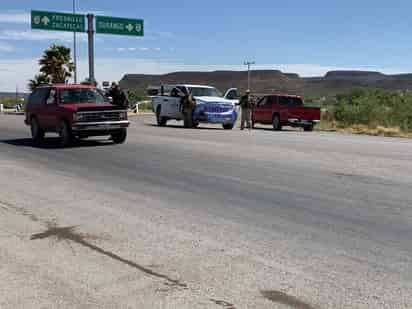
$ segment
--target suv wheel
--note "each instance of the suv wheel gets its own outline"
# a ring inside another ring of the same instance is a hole
[[[158,126],[165,126],[167,122],[166,118],[161,116],[161,106],[159,106],[156,111],[156,118]]]
[[[60,145],[63,147],[68,147],[72,142],[73,137],[69,126],[66,121],[61,121],[60,126],[59,124],[59,129]]]
[[[37,118],[34,117],[31,121],[31,131],[32,139],[35,144],[39,144],[40,143],[44,140],[45,132],[45,131],[40,128]]]
[[[126,129],[122,129],[122,130],[115,133],[111,134],[111,138],[115,144],[121,144],[125,142],[127,137],[127,131]]]
[[[272,121],[273,129],[277,131],[280,131],[282,128],[279,116],[278,115],[274,115]]]
[[[223,124],[223,128],[226,130],[232,130],[234,126],[234,124],[233,123],[229,123],[227,124]]]

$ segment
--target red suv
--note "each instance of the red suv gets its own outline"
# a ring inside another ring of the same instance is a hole
[[[81,138],[86,138],[90,136],[100,136],[109,135],[115,143],[121,143],[125,142],[127,135],[127,128],[129,124],[127,113],[125,109],[112,105],[102,92],[94,86],[84,85],[56,85],[39,86],[31,94],[27,102],[25,123],[31,127],[32,138],[35,143],[40,143],[44,138],[46,132],[54,132],[59,134],[62,146],[66,146],[70,145],[74,137]]]
[[[305,107],[302,98],[298,96],[273,94],[275,95],[266,95],[259,100],[253,110],[252,117],[252,124],[258,123],[267,124],[272,124],[275,131],[276,130],[281,130],[283,125],[287,125],[297,127],[301,127],[306,131],[312,131],[315,124],[317,124],[320,120],[321,113],[320,108],[310,107]]]

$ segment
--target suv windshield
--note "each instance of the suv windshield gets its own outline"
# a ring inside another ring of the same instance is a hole
[[[215,88],[197,87],[188,87],[189,90],[193,96],[206,96],[219,97],[221,96],[220,92],[216,89]]]
[[[67,104],[88,103],[104,103],[108,101],[105,98],[100,92],[99,90],[92,88],[74,88],[72,89],[64,89],[60,90],[60,102],[63,104]]]

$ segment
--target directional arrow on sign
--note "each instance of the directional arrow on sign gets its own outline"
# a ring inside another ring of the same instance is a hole
[[[134,28],[132,24],[128,24],[126,27],[126,28],[130,33]]]
[[[50,20],[47,16],[44,16],[41,20],[44,25],[47,26],[49,24]]]

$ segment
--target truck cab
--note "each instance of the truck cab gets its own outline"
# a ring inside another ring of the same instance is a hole
[[[26,111],[25,123],[30,126],[33,141],[36,143],[42,142],[47,132],[59,133],[62,147],[70,145],[74,138],[86,138],[92,136],[101,136],[108,135],[116,143],[121,143],[125,142],[127,135],[127,128],[129,125],[127,110],[117,106],[112,105],[102,92],[94,86],[90,85],[51,85],[41,86],[35,89],[31,94],[28,100]]]
[[[320,120],[320,109],[313,107],[305,107],[302,98],[298,96],[278,94],[271,95],[266,95],[260,98],[253,110],[252,115],[252,121],[253,127],[256,123],[265,124],[272,124],[274,130],[281,130],[283,125],[284,126],[302,127],[305,131],[312,131],[314,127]]]

